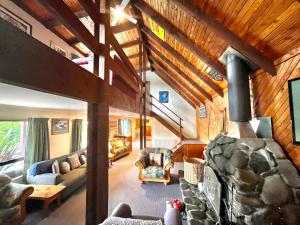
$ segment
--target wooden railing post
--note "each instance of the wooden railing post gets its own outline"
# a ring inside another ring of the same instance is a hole
[[[182,119],[180,117],[180,125],[179,123],[180,129],[180,136],[181,142],[183,138],[182,133]]]

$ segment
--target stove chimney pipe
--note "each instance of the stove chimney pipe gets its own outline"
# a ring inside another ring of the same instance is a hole
[[[251,119],[251,111],[250,96],[249,79],[249,75],[251,72],[251,70],[245,61],[239,57],[233,54],[228,54],[226,59],[227,61],[227,70],[228,90],[229,112],[230,121],[237,122],[249,122]]]

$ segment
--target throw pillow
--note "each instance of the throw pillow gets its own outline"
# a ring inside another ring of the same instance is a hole
[[[72,170],[77,168],[81,166],[79,159],[77,154],[74,154],[72,155],[68,157],[67,156],[67,161],[68,161],[70,165]]]
[[[57,174],[61,173],[60,172],[59,164],[58,160],[55,160],[52,165],[52,173]]]
[[[30,173],[33,177],[34,176],[45,173],[51,173],[52,171],[52,165],[53,161],[51,160],[44,160],[46,161],[41,161],[33,164],[30,168]]]
[[[64,161],[60,163],[60,170],[62,174],[65,174],[69,172],[70,170],[70,164],[68,162]]]
[[[11,182],[11,178],[9,176],[2,174],[0,174],[0,188],[3,187]]]
[[[162,166],[162,160],[161,153],[149,153],[150,161],[150,165],[153,166]]]
[[[118,140],[115,142],[116,148],[120,148],[124,146],[124,144],[123,140]]]
[[[87,160],[85,155],[81,154],[83,155],[80,155],[79,159],[82,166],[83,165],[85,164]]]

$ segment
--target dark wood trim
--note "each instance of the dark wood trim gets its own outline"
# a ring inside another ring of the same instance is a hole
[[[182,71],[175,65],[162,54],[156,49],[152,46],[150,45],[146,45],[149,50],[153,52],[165,63],[170,67],[185,80],[193,87],[196,89],[204,96],[210,101],[212,102],[213,100],[212,96],[206,91],[201,87],[192,79],[186,74]]]
[[[61,25],[61,22],[55,18],[51,19],[53,20],[44,21],[44,24],[47,26],[45,27],[53,28],[57,26]],[[73,13],[77,16],[78,19],[88,16],[88,13],[84,10],[76,12]],[[15,0],[13,1],[17,1],[19,0]]]
[[[80,41],[84,44],[93,52],[99,55],[103,55],[103,53],[104,45],[99,43],[99,40],[96,39],[79,20],[63,1],[40,0],[39,2],[55,17],[75,35],[78,39]]]
[[[188,85],[182,84],[179,80],[179,83],[177,79],[176,80],[176,76],[173,71],[170,70],[160,62],[156,59],[154,57],[150,56],[150,59],[153,60],[153,61],[158,68],[162,70],[165,74],[167,74],[169,78],[173,80],[173,81],[178,83],[179,86],[191,94],[194,98],[199,100],[201,104],[205,102],[205,99],[202,98],[204,97],[200,95],[196,92]]]
[[[296,128],[294,116],[294,109],[292,90],[292,83],[293,81],[297,81],[300,80],[300,76],[299,78],[295,78],[295,79],[288,80],[288,89],[289,97],[290,111],[290,115],[292,126],[292,140],[294,145],[300,145],[300,141],[298,140],[296,140]]]
[[[172,88],[186,101],[194,108],[199,107],[200,104],[197,103],[193,100],[185,93],[184,93],[180,87],[177,86],[179,85],[172,80],[158,68],[157,68],[155,64],[153,64],[154,70],[155,68],[155,73],[166,83]]]
[[[99,101],[102,80],[58,53],[34,38],[28,35],[5,21],[0,19],[0,60],[1,64],[0,69],[0,81],[6,83],[63,96],[74,98],[81,100],[95,103]]]
[[[123,23],[122,23],[118,25],[111,27],[112,32],[115,34],[121,33],[132,29],[137,28],[136,25],[130,22],[125,22]]]
[[[2,166],[14,163],[21,161],[25,160],[24,159],[24,157],[20,157],[20,158],[8,160],[9,161],[0,162],[0,166]]]
[[[183,46],[194,54],[198,57],[205,63],[216,70],[217,71],[226,78],[226,70],[224,66],[218,61],[214,59],[210,56],[202,49],[201,49],[189,39],[186,35],[181,32],[171,23],[157,12],[154,10],[147,4],[141,0],[137,0],[134,4],[137,8],[148,16],[167,31],[169,35],[173,36],[176,40],[180,42]]]
[[[201,71],[199,70],[179,53],[175,50],[169,45],[161,40],[156,36],[154,35],[150,29],[144,26],[142,29],[143,32],[149,37],[153,40],[159,45],[161,46],[171,55],[179,62],[193,73],[209,87],[222,97],[224,96],[223,91],[220,87],[209,78],[208,77],[208,76]]]
[[[189,1],[187,0],[173,0],[174,3],[184,10],[187,14],[192,16],[211,30],[223,39],[230,45],[252,61],[254,63],[262,68],[267,72],[273,76],[277,74],[276,69],[274,65],[274,62],[266,57],[260,52],[255,48],[248,44],[247,42],[231,31],[221,23],[216,20],[208,15],[204,12],[198,7]]]

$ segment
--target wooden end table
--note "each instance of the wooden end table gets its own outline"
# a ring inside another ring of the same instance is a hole
[[[32,186],[34,188],[34,192],[27,198],[30,199],[43,201],[43,214],[45,218],[49,213],[49,206],[52,202],[56,200],[57,203],[60,207],[61,203],[61,193],[64,188],[65,190],[65,186],[53,185],[29,185]]]

